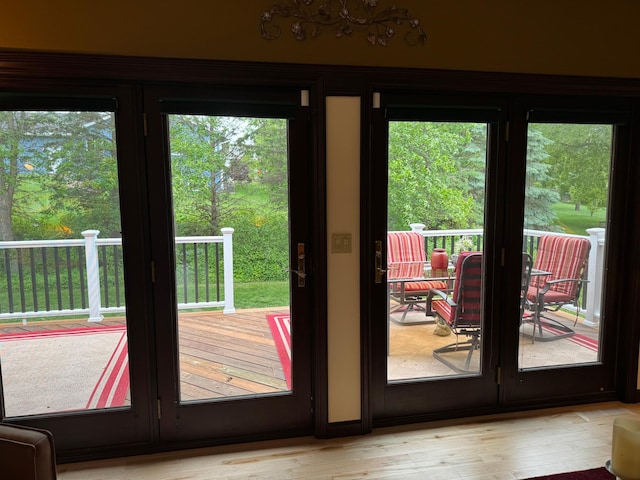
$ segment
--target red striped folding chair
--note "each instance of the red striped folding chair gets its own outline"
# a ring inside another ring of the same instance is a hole
[[[419,232],[388,232],[387,237],[387,279],[389,287],[389,317],[394,323],[406,325],[425,322],[407,321],[407,314],[410,310],[417,309],[430,313],[430,309],[426,305],[432,289],[439,289],[443,290],[447,288],[447,282],[436,280],[428,280],[424,278],[426,263],[426,254],[424,244],[424,238]],[[402,315],[399,320],[392,317],[391,314],[403,309]],[[391,307],[391,299],[396,303]]]
[[[573,304],[576,308],[576,315],[575,326],[578,319],[578,307],[582,284],[586,282],[585,277],[590,249],[590,241],[585,238],[556,235],[544,235],[540,237],[527,296],[527,300],[533,313],[530,320],[533,325],[532,337],[537,340],[546,341],[554,340],[574,335],[574,330],[557,320],[545,314],[545,312],[554,312],[569,304]]]
[[[482,323],[482,252],[461,252],[456,262],[456,275],[452,293],[445,292],[438,290],[433,291],[434,296],[432,306],[434,313],[447,324],[456,336],[455,343],[435,349],[432,355],[437,359],[457,372],[462,373],[478,372],[480,368],[470,368],[471,362],[474,351],[480,348]],[[447,355],[458,351],[468,352],[462,362],[453,355]],[[458,341],[460,334],[470,339],[463,342]]]

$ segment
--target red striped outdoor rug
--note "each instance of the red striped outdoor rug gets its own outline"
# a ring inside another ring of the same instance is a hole
[[[266,316],[275,344],[288,388],[291,389],[291,329],[290,314],[270,314]]]
[[[85,409],[125,406],[129,388],[129,373],[128,350],[128,344],[126,332],[122,326],[122,334],[114,351],[94,388]]]
[[[582,346],[597,353],[598,349],[598,340],[586,336],[581,334],[576,333],[573,335],[564,339]],[[542,326],[543,330],[553,334],[560,334],[565,333],[560,330],[555,328],[549,324],[543,323]]]
[[[527,480],[612,480],[616,478],[615,476],[608,472],[604,466],[599,468],[558,474],[546,476],[535,477]]]
[[[2,369],[6,412],[8,416],[14,416],[123,406],[128,405],[129,373],[126,326],[96,326],[82,328],[0,334],[0,358]]]

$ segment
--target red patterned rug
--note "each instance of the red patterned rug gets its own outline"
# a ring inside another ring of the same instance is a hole
[[[612,480],[616,478],[615,476],[608,472],[604,466],[599,468],[558,474],[546,476],[535,477],[527,480]]]
[[[572,342],[582,346],[597,353],[598,349],[598,340],[586,336],[581,334],[576,333],[570,337],[566,337],[566,339]],[[542,329],[553,334],[562,334],[563,332],[557,329],[550,325],[543,323]]]
[[[2,364],[7,414],[13,416],[76,410],[117,407],[128,405],[129,379],[128,344],[125,326],[92,326],[84,328],[19,332],[0,335],[0,360]]]
[[[275,344],[288,388],[291,389],[291,329],[290,314],[270,314],[266,316]]]
[[[126,402],[126,398],[129,391],[129,377],[128,344],[126,332],[122,326],[121,328],[123,332],[113,353],[109,359],[108,363],[99,380],[93,390],[90,398],[86,406],[87,409],[96,408],[102,408],[124,406]]]

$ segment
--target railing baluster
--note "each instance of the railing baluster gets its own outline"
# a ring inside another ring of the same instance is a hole
[[[215,247],[215,251],[216,263],[215,261],[216,269],[216,301],[220,301],[221,297],[220,286],[220,258],[219,252],[220,244],[216,242]]]
[[[205,262],[204,261],[205,269],[205,301],[208,302],[210,301],[210,289],[209,284],[210,280],[209,271],[209,244],[205,242],[204,246],[204,250]]]
[[[83,266],[86,265],[86,257],[84,253],[84,249],[82,247],[78,247],[78,263],[80,290],[81,305],[83,310],[87,308],[86,296],[87,294],[85,286],[85,275],[84,277],[85,269]]]
[[[68,245],[65,249],[66,256],[67,270],[68,289],[69,299],[69,307],[72,311],[74,308],[73,279],[71,260],[71,250]]]
[[[8,302],[9,313],[14,313],[12,278],[11,267],[10,254],[8,250],[5,250],[4,254],[5,262],[5,270],[7,278]]]
[[[199,299],[199,290],[198,285],[199,281],[198,272],[198,262],[197,245],[195,242],[193,245],[193,252],[194,274],[194,288],[195,302],[198,303]]]
[[[184,303],[188,303],[188,293],[187,280],[188,276],[187,269],[186,244],[182,244],[182,249],[183,271],[183,290],[184,288],[183,295],[184,295],[183,299]]]
[[[118,246],[114,244],[113,249],[113,253],[114,275],[114,282],[116,299],[115,302],[117,307],[121,307],[120,298],[119,273],[119,259]]]
[[[44,287],[45,299],[45,310],[50,312],[51,308],[50,302],[49,281],[48,268],[47,259],[46,248],[44,247],[42,248],[43,270]]]
[[[30,252],[30,269],[31,277],[32,291],[33,311],[36,312],[38,311],[38,307],[37,284],[35,263],[35,254],[34,249],[30,249],[29,254]]]
[[[20,296],[21,312],[25,312],[26,310],[25,298],[24,289],[25,291],[24,283],[24,279],[22,259],[22,249],[18,249],[17,252],[18,279],[20,288]]]
[[[56,288],[57,298],[58,310],[62,310],[62,304],[61,297],[62,299],[61,288],[60,272],[59,253],[59,248],[54,246],[54,262],[55,268]]]
[[[103,282],[104,304],[105,308],[109,308],[110,304],[109,299],[108,276],[108,264],[106,256],[106,246],[100,246],[99,249],[100,253],[102,256],[102,266],[103,266],[102,270]]]

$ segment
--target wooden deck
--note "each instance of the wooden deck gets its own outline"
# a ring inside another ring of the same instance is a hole
[[[288,390],[280,361],[271,332],[266,319],[266,314],[287,313],[288,309],[279,309],[238,310],[235,314],[223,314],[219,312],[180,313],[179,318],[179,350],[181,377],[181,398],[184,401],[279,392]]]
[[[280,392],[288,390],[282,366],[267,320],[267,314],[288,314],[288,307],[262,309],[240,310],[232,314],[224,314],[220,311],[180,312],[178,325],[181,401],[189,401]],[[48,321],[22,323],[0,324],[0,335],[17,334],[32,332],[37,333],[69,330],[92,329],[125,325],[125,317],[109,317],[100,322],[88,322],[82,319],[55,318]],[[127,405],[131,397],[127,394]],[[56,389],[56,384],[50,387]]]
[[[281,392],[288,390],[280,359],[267,320],[267,314],[288,314],[288,307],[259,309],[239,310],[233,314],[224,314],[220,311],[180,312],[178,329],[180,370],[180,393],[182,402]],[[433,335],[434,324],[417,326],[391,326],[389,365],[389,380],[448,375],[455,373],[433,358],[432,351],[439,345],[453,341],[453,337],[440,337]],[[45,322],[0,324],[0,335],[20,333],[107,327],[125,324],[125,318],[107,318],[98,323],[89,323],[82,319],[73,320],[55,319]],[[541,348],[547,349],[544,354],[545,361],[556,356],[562,361],[574,362],[592,361],[597,358],[597,354],[565,341],[532,344],[530,340],[523,340],[522,351],[535,358]],[[567,357],[570,348],[579,351],[582,359]]]

